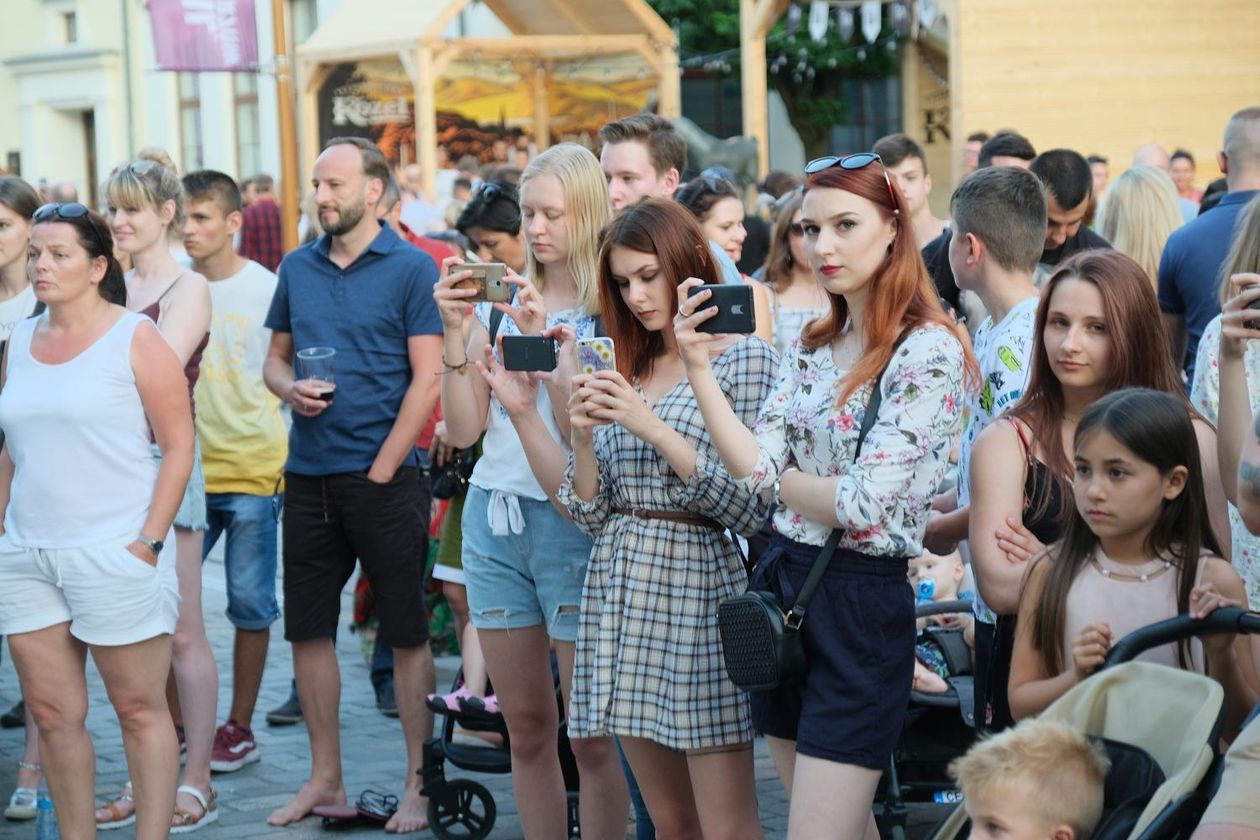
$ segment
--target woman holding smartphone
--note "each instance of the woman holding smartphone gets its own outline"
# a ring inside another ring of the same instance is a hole
[[[522,222],[529,250],[526,280],[511,272],[506,276],[520,290],[512,303],[478,303],[470,333],[465,340],[464,315],[477,290],[461,286],[471,277],[458,258],[447,259],[434,295],[442,315],[445,336],[442,402],[449,442],[459,448],[473,445],[484,428],[483,452],[471,477],[462,518],[462,556],[470,611],[510,736],[514,788],[525,834],[532,838],[564,837],[567,831],[566,797],[556,745],[558,720],[549,654],[553,643],[559,662],[563,695],[568,702],[582,587],[591,548],[590,539],[555,509],[531,469],[505,408],[468,363],[485,360],[493,319],[499,335],[536,335],[549,327],[568,325],[579,338],[593,335],[599,306],[596,276],[597,236],[610,216],[606,182],[595,156],[577,144],[558,144],[537,157],[523,173],[520,188]],[[581,824],[584,838],[624,837],[629,794],[611,738],[573,739],[572,744],[582,781]],[[554,441],[568,437],[567,383],[556,381],[536,391],[537,416]]]
[[[808,670],[801,683],[752,696],[754,725],[766,738],[791,800],[788,838],[877,836],[871,810],[876,785],[901,732],[913,676],[915,631],[914,596],[906,582],[908,558],[919,555],[931,501],[948,466],[948,455],[959,428],[964,373],[976,368],[950,327],[918,253],[905,202],[893,188],[877,154],[863,154],[814,160],[808,167],[801,219],[811,264],[829,296],[830,312],[809,324],[782,361],[777,382],[751,431],[731,406],[710,355],[716,337],[696,330],[716,314],[706,292],[681,299],[673,330],[706,428],[729,475],[749,492],[775,491],[774,537],[754,572],[754,585],[772,592],[787,610],[832,531],[840,529],[838,548],[810,605],[802,630]],[[854,454],[873,387],[883,398],[858,458]]]
[[[570,716],[570,733],[618,735],[660,836],[760,837],[747,695],[731,683],[722,660],[717,623],[718,603],[744,590],[747,582],[741,554],[728,530],[751,535],[764,521],[766,510],[761,498],[730,478],[721,467],[685,373],[673,326],[682,280],[690,277],[717,284],[719,276],[700,229],[682,206],[667,199],[648,199],[622,212],[606,232],[600,260],[600,295],[608,331],[615,344],[617,368],[576,376],[569,408],[573,459],[559,495],[577,525],[597,540],[586,579]],[[751,425],[774,383],[777,360],[772,348],[757,337],[729,336],[709,346],[724,399],[741,422]]]

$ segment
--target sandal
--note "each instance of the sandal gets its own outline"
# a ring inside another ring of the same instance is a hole
[[[36,815],[37,799],[37,792],[32,788],[18,787],[13,791],[7,806],[2,813],[5,819],[16,821],[26,821],[34,819]]]
[[[458,714],[461,710],[461,701],[465,698],[472,696],[466,686],[461,685],[458,689],[444,695],[434,694],[426,695],[426,704],[430,710],[443,714]]]
[[[135,823],[135,808],[131,783],[129,781],[115,800],[102,807],[97,809],[96,826],[98,830],[112,830],[129,826]],[[103,820],[100,814],[101,810],[108,813]]]
[[[465,713],[485,715],[496,715],[500,713],[496,695],[491,694],[483,698],[469,694],[459,698],[460,709]]]
[[[383,823],[388,821],[398,809],[399,800],[397,796],[390,794],[384,794],[368,789],[361,794],[356,804],[356,809],[359,815],[366,818],[376,820]]]
[[[203,807],[200,815],[176,805],[172,820],[170,834],[189,833],[200,829],[216,821],[219,816],[217,804],[217,793],[212,787],[209,791],[208,796],[192,785],[182,785],[177,788],[177,793],[185,793],[194,798]]]

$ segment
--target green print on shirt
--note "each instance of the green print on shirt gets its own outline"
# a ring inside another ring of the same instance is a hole
[[[1017,372],[1022,370],[1023,366],[1021,361],[1010,347],[1003,345],[998,352],[998,357],[1010,372]]]

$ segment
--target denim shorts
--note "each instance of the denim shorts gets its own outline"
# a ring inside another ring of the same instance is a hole
[[[545,625],[549,636],[556,641],[575,642],[578,634],[578,618],[586,569],[594,543],[559,513],[551,503],[517,496],[511,497],[519,507],[524,526],[520,533],[494,534],[488,521],[491,492],[470,484],[462,514],[463,568],[466,576],[470,619],[477,629],[515,629]]]
[[[803,681],[771,691],[751,693],[754,728],[762,734],[796,741],[797,754],[878,770],[885,769],[903,729],[912,685],[916,635],[914,593],[906,581],[906,558],[876,557],[838,548],[807,610],[802,637],[807,664]],[[749,588],[772,591],[784,609],[790,608],[821,547],[794,542],[776,534],[754,571]]]
[[[202,464],[202,455],[199,439],[194,435],[194,464],[181,503],[174,520],[175,526],[195,531],[203,531],[207,528],[205,479]],[[159,446],[155,442],[152,446],[152,452],[155,459],[160,462],[162,458]]]
[[[225,570],[227,590],[227,617],[235,628],[245,630],[262,630],[267,628],[280,616],[275,587],[278,559],[277,522],[274,496],[237,493],[212,493],[206,495],[207,527],[203,545],[203,560],[211,551],[221,534],[226,534],[225,555]]]

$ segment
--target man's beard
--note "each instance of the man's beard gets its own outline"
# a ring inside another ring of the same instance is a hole
[[[344,235],[357,226],[364,216],[366,208],[364,203],[360,203],[337,208],[338,221],[330,225],[325,225],[325,232],[334,236]]]

